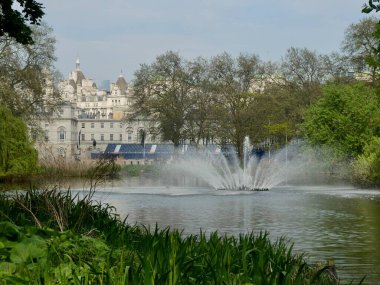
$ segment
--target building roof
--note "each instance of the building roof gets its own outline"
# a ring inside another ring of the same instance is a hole
[[[126,94],[126,91],[128,87],[128,85],[123,75],[120,75],[116,82],[116,84],[118,87],[121,93],[122,94]]]
[[[77,86],[74,80],[72,79],[71,78],[68,82],[68,84],[72,86],[74,89],[75,91],[77,87]]]
[[[76,73],[76,84],[82,86],[82,80],[86,79],[82,71],[81,70],[77,70],[75,71]]]
[[[175,146],[172,144],[158,144],[150,143],[142,145],[138,144],[112,143],[114,144],[108,144],[104,152],[105,155],[115,156],[119,156],[125,159],[143,159],[144,157],[148,159],[169,158],[175,153]],[[235,152],[235,151],[232,145],[225,145],[221,147],[217,145],[209,145],[204,147],[204,150],[208,150],[211,154],[218,155],[222,153],[227,156]],[[190,145],[180,145],[179,148],[179,152],[183,154],[191,155],[199,151],[196,146]]]

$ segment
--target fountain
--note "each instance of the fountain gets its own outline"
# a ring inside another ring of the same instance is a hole
[[[245,136],[242,162],[238,159],[236,154],[234,153],[228,158],[219,150],[213,152],[207,151],[199,151],[186,156],[173,165],[176,170],[200,179],[210,186],[216,189],[225,190],[260,191],[266,191],[281,184],[287,183],[292,170],[296,166],[300,167],[300,163],[294,163],[294,156],[291,156],[293,164],[290,164],[287,145],[283,150],[260,157],[251,154],[252,148],[248,137]]]

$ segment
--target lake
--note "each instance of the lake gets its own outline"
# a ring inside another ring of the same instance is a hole
[[[342,281],[359,280],[366,275],[366,284],[380,284],[380,190],[359,189],[349,186],[290,186],[275,188],[265,192],[233,191],[216,190],[205,187],[178,187],[121,185],[96,191],[95,199],[108,203],[116,207],[122,218],[128,216],[127,221],[131,224],[135,223],[153,227],[157,224],[161,228],[169,227],[183,230],[184,234],[198,234],[200,230],[208,232],[217,231],[222,234],[237,235],[241,233],[268,231],[272,240],[284,236],[292,242],[296,251],[306,253],[306,257],[309,262],[333,260],[337,267],[339,277]]]

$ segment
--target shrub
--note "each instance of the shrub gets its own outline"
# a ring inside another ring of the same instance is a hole
[[[380,184],[380,137],[374,137],[365,145],[364,149],[363,154],[358,156],[353,165],[354,177],[355,181],[364,184],[369,185]]]

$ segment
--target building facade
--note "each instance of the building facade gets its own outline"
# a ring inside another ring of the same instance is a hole
[[[133,89],[127,82],[122,74],[117,79],[115,82],[110,84],[109,91],[97,88],[95,82],[91,79],[87,79],[81,69],[79,59],[76,60],[76,68],[69,74],[69,78],[59,83],[58,87],[64,103],[59,113],[54,116],[51,120],[42,122],[41,126],[44,132],[44,140],[40,142],[38,146],[40,155],[58,156],[67,161],[89,159],[92,152],[103,152],[109,143],[118,143],[122,144],[129,143],[140,143],[141,139],[142,131],[144,131],[144,138],[146,143],[154,143],[158,140],[149,134],[150,121],[144,119],[131,121],[126,120],[127,113],[130,113],[133,103]]]

